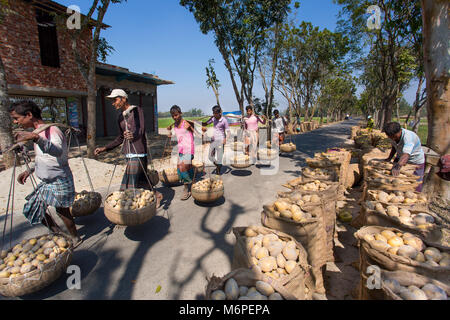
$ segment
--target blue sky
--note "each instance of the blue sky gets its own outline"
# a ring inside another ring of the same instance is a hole
[[[129,0],[122,4],[111,4],[104,20],[112,28],[102,31],[101,37],[105,37],[115,50],[107,59],[107,63],[127,68],[131,71],[139,73],[145,72],[157,74],[160,78],[175,81],[174,85],[158,86],[158,105],[160,111],[168,111],[172,105],[177,104],[184,110],[188,110],[194,107],[199,108],[209,113],[211,108],[215,103],[215,97],[211,89],[207,89],[205,68],[211,58],[215,59],[215,68],[218,78],[221,83],[220,94],[220,103],[225,111],[239,110],[228,72],[223,64],[223,60],[214,43],[213,34],[205,35],[201,33],[199,27],[192,14],[185,8],[180,5],[178,0]],[[302,0],[295,17],[298,22],[308,21],[317,26],[331,30],[335,30],[339,6],[334,4],[332,0]],[[93,0],[55,0],[64,5],[78,5],[83,13],[87,13]],[[264,93],[260,80],[256,79],[254,93],[256,97],[264,98]],[[288,105],[281,95],[276,94],[276,100],[279,104],[279,109],[285,109]],[[411,103],[414,97],[410,89],[406,95],[406,99]]]

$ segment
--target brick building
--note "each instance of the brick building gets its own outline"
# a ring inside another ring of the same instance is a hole
[[[84,128],[87,120],[86,107],[87,88],[86,83],[77,66],[71,47],[71,39],[67,29],[55,23],[53,13],[66,14],[67,8],[53,1],[47,0],[10,0],[10,10],[0,25],[0,56],[5,66],[6,78],[8,85],[8,94],[11,101],[30,99],[36,102],[43,110],[44,120],[67,123]],[[157,132],[157,85],[174,83],[162,80],[153,75],[132,73],[123,68],[98,63],[96,71],[97,75],[97,136],[115,135],[117,131],[116,125],[111,122],[111,117],[105,117],[113,110],[110,101],[105,101],[104,96],[109,94],[108,90],[112,88],[121,88],[130,93],[131,104],[141,105],[145,109],[148,133]],[[88,57],[92,32],[86,30],[78,44],[82,57]],[[104,28],[110,27],[104,24]]]

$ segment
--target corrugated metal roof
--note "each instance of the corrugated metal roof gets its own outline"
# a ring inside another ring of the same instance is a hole
[[[146,73],[138,74],[139,73],[130,72],[129,69],[121,67],[108,64],[101,63],[97,63],[96,68],[96,74],[115,77],[118,82],[126,79],[126,80],[145,83],[149,83],[157,86],[162,85],[174,84],[174,82],[172,81],[161,79],[158,76]]]

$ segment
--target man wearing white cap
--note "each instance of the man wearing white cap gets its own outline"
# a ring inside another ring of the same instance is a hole
[[[128,101],[128,95],[123,89],[114,89],[107,98],[114,99],[112,104],[116,109],[121,111],[118,117],[118,122],[120,134],[116,139],[104,147],[96,148],[95,155],[112,150],[122,144],[122,152],[127,160],[127,167],[122,182],[120,190],[122,191],[131,188],[139,188],[150,189],[150,185],[146,174],[147,168],[147,144],[145,132],[145,125],[144,114],[142,108],[134,105],[130,105]],[[158,207],[161,198],[161,194],[157,193],[157,200]]]

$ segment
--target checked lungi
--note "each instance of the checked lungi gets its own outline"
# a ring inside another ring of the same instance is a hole
[[[151,189],[149,182],[146,175],[147,165],[147,157],[135,157],[131,158],[127,158],[127,163],[126,170],[123,177],[121,185],[120,190],[121,191],[132,188],[141,188],[149,190]]]
[[[194,174],[194,169],[192,163],[193,158],[194,160],[194,155],[190,154],[183,154],[179,153],[179,162],[177,166],[177,173],[180,181],[184,184],[189,184],[193,182]],[[182,162],[184,165],[184,169],[182,169],[181,164]]]
[[[75,188],[72,173],[69,172],[66,177],[56,178],[56,180],[49,182],[42,181],[34,191],[25,198],[28,202],[24,205],[23,212],[24,216],[28,219],[31,224],[34,225],[41,223],[49,206],[57,208],[68,208],[72,206],[75,196]]]

